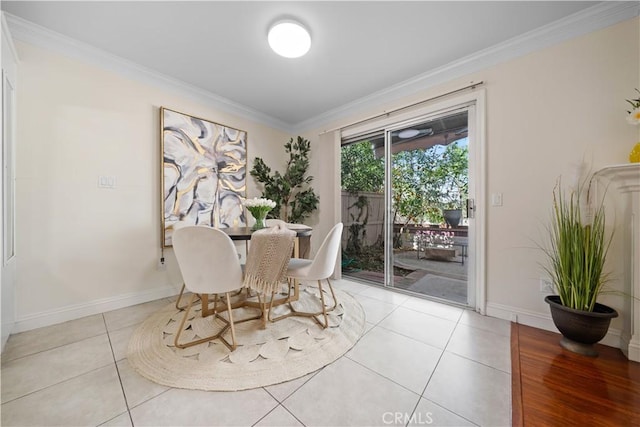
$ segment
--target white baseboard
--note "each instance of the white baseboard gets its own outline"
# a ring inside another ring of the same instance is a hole
[[[4,351],[5,346],[10,334],[14,329],[15,323],[13,322],[2,322],[1,328],[2,332],[1,339],[1,348],[0,346],[1,351]]]
[[[17,333],[81,318],[84,317],[151,301],[179,294],[180,289],[179,285],[175,285],[138,292],[100,299],[84,303],[71,305],[57,309],[28,315],[17,319],[13,328],[12,333]]]
[[[543,314],[515,307],[492,303],[487,303],[487,315],[498,318],[533,327],[558,333],[559,332],[552,320],[550,314]],[[616,348],[622,348],[621,331],[616,329],[610,328],[607,334],[599,343]]]
[[[628,333],[626,333],[621,336],[621,349],[625,355],[628,359],[633,361],[640,362],[640,344],[637,335],[633,337]]]

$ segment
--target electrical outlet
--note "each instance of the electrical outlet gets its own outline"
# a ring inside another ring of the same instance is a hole
[[[553,285],[551,279],[545,277],[541,277],[539,282],[540,290],[541,293],[552,294],[554,293]]]
[[[160,271],[162,271],[166,270],[166,264],[164,258],[159,258],[157,262],[156,269]]]

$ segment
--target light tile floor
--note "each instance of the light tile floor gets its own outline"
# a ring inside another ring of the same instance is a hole
[[[131,369],[125,356],[128,339],[137,326],[149,315],[173,299],[168,298],[11,336],[2,355],[1,376],[1,422],[3,426],[20,425],[189,426],[193,425],[248,426],[468,426],[510,426],[510,377],[509,322],[483,317],[473,312],[341,279],[334,286],[350,293],[362,304],[367,316],[365,334],[345,356],[316,372],[286,383],[241,392],[208,392],[167,388],[146,380]]]

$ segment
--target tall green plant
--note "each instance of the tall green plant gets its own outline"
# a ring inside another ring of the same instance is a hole
[[[279,218],[287,222],[300,223],[317,209],[319,199],[311,187],[313,176],[307,176],[307,171],[309,167],[310,141],[298,135],[297,141],[292,138],[284,145],[286,153],[289,157],[284,174],[276,171],[272,174],[270,169],[261,158],[255,158],[254,165],[250,173],[256,180],[264,186],[262,197],[270,199],[276,203],[276,207],[269,213],[268,218]]]
[[[581,193],[584,185],[579,185],[577,189],[566,194],[559,182],[554,189],[552,222],[549,231],[550,246],[545,250],[548,260],[545,270],[549,273],[563,305],[578,310],[593,311],[598,296],[607,280],[608,275],[604,273],[604,264],[613,235],[605,233],[605,210],[601,202],[592,208],[592,213],[586,215],[582,214],[588,207],[582,204]]]

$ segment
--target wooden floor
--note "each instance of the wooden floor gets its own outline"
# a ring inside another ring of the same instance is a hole
[[[515,426],[640,426],[640,363],[628,361],[618,349],[601,345],[597,346],[599,357],[591,358],[572,353],[559,346],[560,334],[512,323],[511,341],[512,361],[512,421]]]

